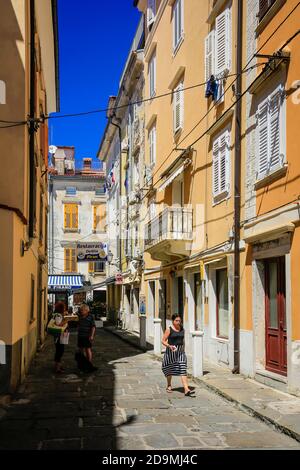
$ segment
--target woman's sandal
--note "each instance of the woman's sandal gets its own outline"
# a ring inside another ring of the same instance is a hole
[[[189,397],[195,397],[192,395],[196,392],[190,390],[184,394],[186,395],[184,396]]]
[[[172,389],[171,386],[168,386],[166,389],[166,390],[168,393],[172,393]]]

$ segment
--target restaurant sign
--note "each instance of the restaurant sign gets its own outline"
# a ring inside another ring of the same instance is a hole
[[[107,257],[107,244],[100,242],[77,242],[76,249],[77,262],[88,262],[101,261],[105,261]]]

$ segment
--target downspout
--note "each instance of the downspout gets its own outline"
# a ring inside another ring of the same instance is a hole
[[[241,193],[241,126],[242,106],[240,96],[241,96],[242,76],[241,78],[242,62],[243,28],[243,0],[238,0],[237,5],[237,42],[236,65],[237,71],[236,92],[237,104],[236,102],[235,125],[235,149],[234,172],[234,366],[232,372],[237,375],[240,371],[240,246],[240,215]]]
[[[36,79],[35,74],[35,0],[30,0],[30,93],[29,134],[29,238],[33,238],[34,234],[34,225],[35,203],[35,147],[35,124],[34,120],[35,116],[35,83]]]

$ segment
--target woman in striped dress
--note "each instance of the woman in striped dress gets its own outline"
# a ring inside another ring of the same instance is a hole
[[[185,396],[191,396],[192,391],[189,388],[187,380],[187,360],[184,348],[184,330],[182,324],[181,317],[178,315],[172,315],[172,324],[165,332],[162,341],[162,343],[166,348],[163,360],[162,368],[163,372],[167,379],[167,392],[171,393],[172,391],[171,384],[172,376],[180,376],[184,389]]]

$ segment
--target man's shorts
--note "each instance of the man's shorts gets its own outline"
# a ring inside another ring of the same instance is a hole
[[[92,346],[92,344],[88,337],[82,337],[78,336],[78,342],[77,344],[79,348],[91,348]]]

